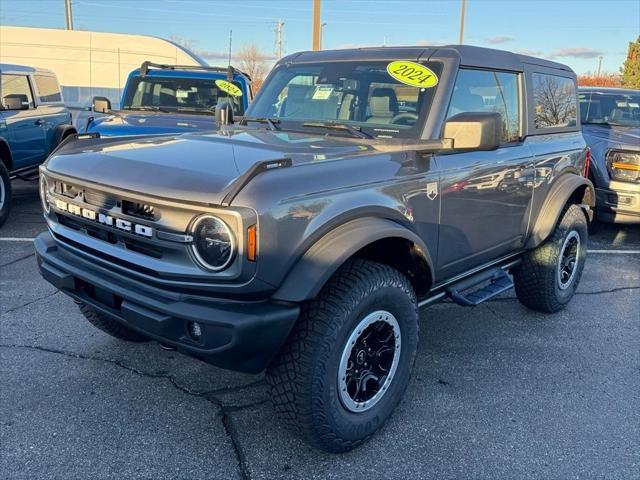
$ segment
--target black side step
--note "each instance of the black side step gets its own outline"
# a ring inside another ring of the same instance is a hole
[[[477,274],[465,279],[450,286],[446,290],[449,297],[456,303],[463,306],[476,306],[512,288],[513,282],[510,276],[501,268],[494,268]]]

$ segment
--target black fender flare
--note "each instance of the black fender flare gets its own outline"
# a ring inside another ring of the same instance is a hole
[[[78,134],[76,128],[72,125],[68,125],[60,125],[56,128],[53,139],[52,151],[56,149],[60,144],[63,140],[72,135]]]
[[[0,155],[0,159],[4,164],[7,170],[7,171],[11,172],[13,165],[13,160],[10,146],[8,142],[4,138],[0,137],[0,151],[4,150],[7,155],[6,159],[4,155]]]
[[[396,222],[385,218],[369,217],[364,217],[347,222],[330,231],[309,248],[288,273],[281,285],[272,297],[272,299],[293,302],[299,302],[314,298],[339,267],[361,249],[379,240],[387,238],[398,238],[405,239],[416,245],[418,251],[423,257],[430,270],[431,278],[434,278],[433,263],[425,244],[420,237],[407,228]]]
[[[564,208],[573,196],[575,202],[583,209],[588,220],[591,221],[593,217],[593,209],[595,206],[595,190],[591,181],[586,178],[576,174],[569,173],[559,177],[551,187],[541,208],[533,224],[529,238],[526,244],[526,248],[534,248],[544,242],[552,232],[555,227]]]

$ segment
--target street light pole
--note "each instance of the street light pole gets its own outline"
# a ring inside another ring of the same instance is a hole
[[[322,22],[320,26],[320,32],[319,49],[322,50],[323,48],[323,36],[324,28],[327,24],[326,22]]]
[[[466,0],[461,0],[461,10],[460,23],[459,40],[459,44],[463,44],[464,42],[464,30],[465,18]]]
[[[603,57],[601,54],[598,58],[599,60],[598,64],[597,77],[600,77],[601,75],[601,69],[602,65]]]
[[[73,25],[73,21],[72,10],[71,0],[65,0],[65,9],[66,29],[68,30],[72,30],[74,29]]]

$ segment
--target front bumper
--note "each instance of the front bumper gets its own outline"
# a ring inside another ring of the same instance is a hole
[[[49,282],[66,294],[137,331],[165,344],[171,345],[181,352],[222,368],[254,374],[265,369],[285,341],[299,314],[299,306],[267,300],[255,302],[240,302],[223,299],[179,294],[148,286],[108,270],[72,254],[54,240],[50,233],[44,232],[35,239],[36,256],[41,274]],[[194,340],[188,333],[187,327],[190,322],[199,322],[203,334],[198,341]]]
[[[606,188],[596,188],[598,219],[606,222],[623,223],[640,223],[640,186],[622,182],[611,181]]]

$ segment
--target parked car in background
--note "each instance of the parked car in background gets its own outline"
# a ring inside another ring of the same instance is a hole
[[[583,135],[591,150],[590,178],[596,189],[597,202],[596,207],[596,218],[600,221],[622,223],[640,223],[640,90],[632,90],[616,88],[590,87],[579,88],[579,97]]]
[[[44,161],[51,151],[67,137],[77,132],[72,125],[71,114],[65,106],[60,88],[56,76],[52,71],[24,66],[0,63],[0,227],[8,217],[11,204],[11,179],[17,177],[25,179],[38,179],[38,165]]]
[[[242,116],[252,97],[251,78],[233,67],[211,67],[166,65],[144,62],[140,68],[131,72],[124,88],[119,111],[113,111],[109,100],[103,97],[94,98],[92,109],[94,114],[87,119],[84,128],[84,133],[99,133],[101,137],[111,137],[141,135],[160,135],[212,130],[216,128],[215,114],[216,108],[225,103],[230,105],[235,116]]]

